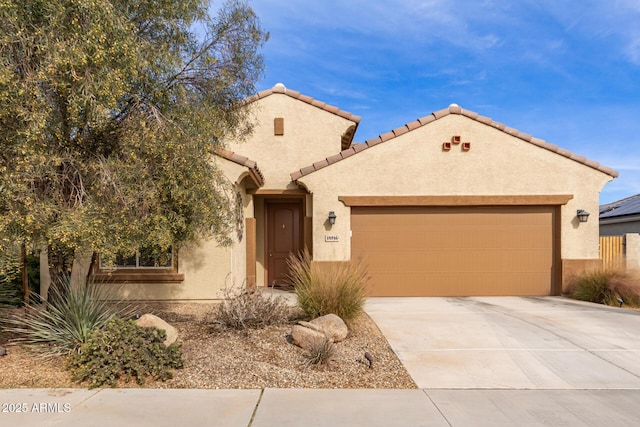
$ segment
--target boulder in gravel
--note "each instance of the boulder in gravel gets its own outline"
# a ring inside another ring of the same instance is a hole
[[[293,326],[291,333],[291,339],[292,343],[306,350],[310,350],[313,345],[328,338],[334,343],[344,340],[348,333],[348,328],[342,319],[338,316],[334,314],[330,314],[315,319],[309,322],[299,321],[298,324]]]
[[[137,325],[143,327],[155,327],[162,330],[166,331],[166,338],[164,342],[165,345],[168,346],[172,344],[177,340],[178,334],[176,328],[172,326],[162,319],[152,314],[147,313],[142,315],[139,319],[135,320]]]
[[[322,332],[302,325],[294,325],[290,335],[292,343],[308,351],[326,339],[326,335]]]
[[[323,331],[325,335],[332,339],[333,343],[342,341],[348,336],[348,329],[344,321],[338,316],[334,314],[327,314],[327,315],[319,317],[308,322]]]

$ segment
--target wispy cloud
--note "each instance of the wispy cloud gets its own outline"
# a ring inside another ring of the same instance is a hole
[[[252,4],[272,37],[265,49],[267,76],[260,89],[281,81],[291,87],[363,117],[356,137],[360,140],[378,135],[454,102],[621,171],[621,178],[606,186],[606,191],[640,190],[636,164],[640,164],[640,81],[637,77],[640,72],[640,0],[618,0],[589,2],[546,0],[520,0],[516,2],[497,0],[331,0],[313,1],[291,0],[253,0]]]

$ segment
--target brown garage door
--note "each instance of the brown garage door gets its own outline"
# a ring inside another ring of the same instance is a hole
[[[454,296],[509,295],[548,295],[552,292],[554,277],[554,208],[550,206],[516,207],[353,207],[351,220],[352,234],[352,259],[363,259],[371,276],[369,283],[371,296]]]

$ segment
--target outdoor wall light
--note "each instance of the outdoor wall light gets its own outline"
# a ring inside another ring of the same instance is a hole
[[[590,214],[587,211],[580,209],[578,210],[577,211],[577,215],[579,222],[586,223]]]
[[[328,220],[330,225],[334,225],[336,220],[336,215],[334,211],[330,211],[328,216]]]

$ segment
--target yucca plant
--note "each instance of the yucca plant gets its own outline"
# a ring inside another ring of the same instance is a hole
[[[288,261],[290,272],[290,279],[293,284],[300,308],[304,311],[307,316],[313,318],[332,313],[337,315],[346,321],[353,320],[362,313],[366,297],[366,287],[367,273],[362,263],[353,261],[330,263],[312,263],[309,253],[305,251],[301,256],[291,257]]]
[[[58,279],[55,285],[51,287],[49,302],[41,306],[27,306],[22,314],[17,314],[7,320],[8,325],[7,330],[19,334],[17,340],[31,346],[35,346],[46,356],[72,353],[88,340],[91,333],[101,328],[112,318],[130,316],[133,310],[130,306],[113,302],[113,294],[99,283],[89,282],[85,286],[74,288],[70,287],[69,277]]]

